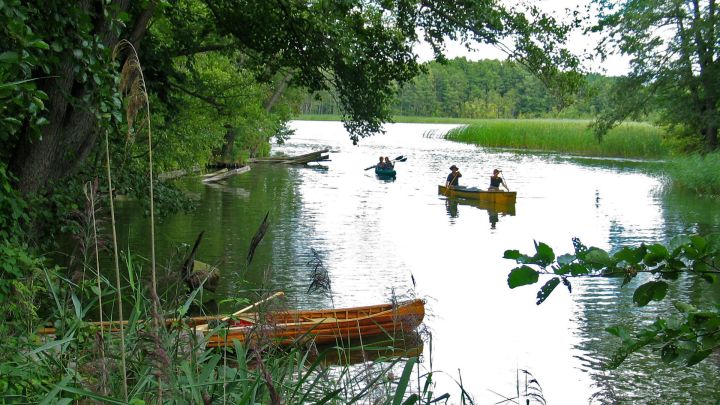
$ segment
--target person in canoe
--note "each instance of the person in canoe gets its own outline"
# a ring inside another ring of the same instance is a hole
[[[381,155],[379,158],[379,162],[380,163],[376,164],[376,168],[381,169],[386,169],[384,158]]]
[[[459,171],[458,167],[456,165],[452,165],[449,169],[451,170],[451,172],[447,177],[446,183],[446,187],[458,187],[459,185],[459,178],[463,176],[462,175]]]
[[[502,191],[499,186],[503,186],[508,192],[509,190],[504,180],[501,175],[501,170],[497,169],[494,169],[493,174],[490,178],[490,186],[488,187],[488,191]]]
[[[394,164],[390,161],[389,157],[386,156],[384,159],[385,168],[388,169],[392,169],[394,168]]]

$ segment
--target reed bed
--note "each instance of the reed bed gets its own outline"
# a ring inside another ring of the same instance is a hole
[[[461,142],[470,143],[485,147],[518,149],[538,151],[554,152],[587,156],[628,158],[657,159],[669,156],[670,150],[663,141],[663,130],[646,123],[626,123],[614,128],[600,142],[595,138],[589,126],[589,120],[530,119],[528,120],[477,120],[472,124],[451,130],[446,135],[446,139]]]
[[[690,155],[673,159],[669,164],[667,170],[667,174],[671,182],[671,187],[690,191],[698,194],[712,196],[720,196],[720,150],[712,153],[704,155]]]

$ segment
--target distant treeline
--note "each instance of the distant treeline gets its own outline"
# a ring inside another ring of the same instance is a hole
[[[595,74],[589,75],[586,84],[576,96],[573,104],[561,107],[548,89],[534,76],[516,62],[493,60],[470,61],[464,58],[457,58],[442,64],[434,61],[426,63],[427,73],[420,76],[401,90],[393,110],[394,115],[411,116],[471,118],[591,118],[605,109],[609,102],[607,97],[608,91],[615,79]],[[322,92],[306,98],[301,106],[301,114],[342,114],[331,92]]]

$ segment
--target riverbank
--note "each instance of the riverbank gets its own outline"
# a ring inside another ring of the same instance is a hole
[[[394,118],[395,122],[412,123],[436,123],[461,124],[465,126],[450,131],[445,138],[449,140],[473,144],[484,147],[522,149],[601,157],[652,159],[662,159],[671,156],[671,149],[664,141],[664,131],[648,123],[632,122],[622,124],[612,129],[599,142],[590,129],[591,120],[579,119],[471,119],[399,116]],[[327,115],[300,116],[300,120],[333,121],[340,120],[341,116]]]
[[[452,130],[447,134],[446,139],[479,145],[485,147],[497,147],[544,151],[599,157],[655,159],[670,157],[671,151],[664,141],[664,130],[646,123],[631,122],[622,124],[610,130],[600,142],[590,128],[591,120],[559,120],[536,119],[532,120],[487,120]]]
[[[621,158],[651,160],[668,159],[667,168],[663,171],[669,181],[668,186],[687,190],[703,195],[716,196],[720,195],[720,179],[716,174],[720,168],[720,151],[703,156],[697,155],[676,156],[665,139],[663,130],[648,123],[632,122],[622,124],[609,131],[601,141],[596,140],[589,126],[592,120],[576,119],[473,119],[399,116],[394,118],[396,122],[411,123],[428,123],[463,124],[464,126],[450,131],[445,135],[446,139],[485,147],[561,153],[581,156]],[[296,119],[311,121],[338,121],[342,118],[337,115],[304,115]]]

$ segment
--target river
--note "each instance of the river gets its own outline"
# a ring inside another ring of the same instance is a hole
[[[584,244],[610,250],[626,245],[667,241],[678,233],[719,231],[720,205],[694,196],[666,193],[656,165],[640,162],[485,149],[442,139],[441,134],[454,126],[442,124],[388,124],[386,133],[363,139],[354,147],[341,123],[294,121],[291,126],[297,131],[284,145],[274,145],[272,151],[295,155],[326,148],[331,150],[325,170],[262,164],[219,185],[203,185],[197,177],[180,180],[181,187],[199,203],[193,213],[173,215],[157,225],[157,256],[161,264],[170,263],[181,243],[192,244],[199,231],[206,231],[196,258],[217,265],[223,270],[217,300],[245,294],[252,289],[284,290],[290,306],[304,308],[357,306],[389,301],[393,297],[417,296],[427,300],[425,326],[433,337],[427,341],[420,367],[435,371],[435,394],[450,393],[449,403],[460,403],[459,379],[477,404],[494,404],[516,395],[517,384],[524,388],[523,369],[537,379],[548,404],[619,403],[708,403],[718,400],[718,358],[712,357],[692,368],[663,365],[657,354],[648,351],[632,356],[616,370],[604,370],[602,366],[620,342],[604,330],[608,326],[652,322],[657,314],[674,313],[670,299],[686,299],[699,305],[709,305],[720,293],[688,278],[672,286],[666,301],[638,309],[632,303],[632,293],[639,280],[621,288],[621,280],[599,279],[573,282],[573,293],[559,287],[543,305],[535,306],[536,285],[509,290],[506,277],[516,263],[502,258],[508,248],[532,254],[534,241],[547,243],[559,254],[572,252],[572,237],[579,237]],[[515,211],[496,213],[463,201],[448,200],[436,191],[454,163],[461,169],[461,185],[486,187],[493,169],[501,168],[510,189],[518,192]],[[147,256],[147,219],[128,202],[118,206],[120,245]],[[394,181],[379,180],[369,168],[381,156],[396,157],[402,155],[408,160],[396,163],[398,174]],[[315,249],[331,281],[331,292],[309,291]],[[265,214],[269,213],[269,229],[249,267],[245,265],[249,242]]]

